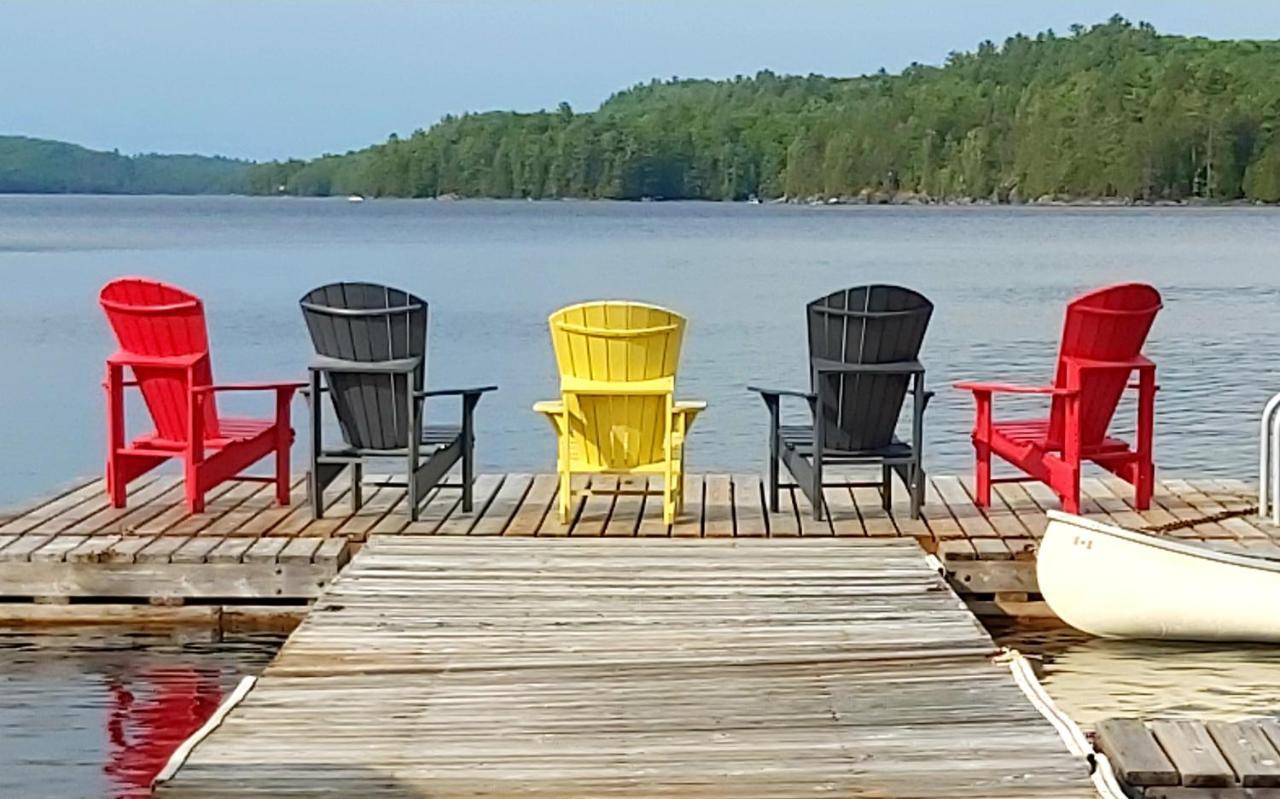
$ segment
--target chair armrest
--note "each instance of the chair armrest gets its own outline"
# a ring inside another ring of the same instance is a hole
[[[139,366],[154,369],[158,368],[187,369],[208,357],[206,353],[174,356],[148,356],[122,351],[116,351],[107,357],[107,364],[114,366],[125,366],[132,367]]]
[[[342,374],[364,373],[369,374],[404,374],[411,373],[421,367],[422,357],[414,357],[374,362],[362,362],[322,356],[316,356],[308,363],[308,368],[313,371],[332,372]]]
[[[1078,390],[1061,388],[1053,386],[1022,386],[1010,384],[994,383],[986,383],[962,381],[954,384],[957,389],[970,391],[974,393],[994,393],[1040,395],[1069,396],[1078,394]]]
[[[548,415],[557,415],[563,413],[564,409],[564,403],[560,400],[547,400],[535,402],[532,409],[536,412]]]
[[[215,385],[197,386],[192,389],[193,393],[199,394],[234,391],[263,391],[267,390],[282,391],[294,391],[302,389],[308,385],[304,382],[287,381],[289,382],[266,382],[256,383],[252,382],[219,384]]]
[[[480,395],[487,392],[496,391],[498,387],[494,385],[480,387],[426,390],[414,392],[416,397],[424,398],[450,396]]]
[[[816,358],[812,360],[813,369],[820,374],[827,373],[884,374],[915,374],[924,372],[926,368],[917,360],[910,360],[870,364],[852,364]]]
[[[748,385],[747,390],[758,393],[765,397],[773,397],[775,398],[783,396],[797,397],[812,401],[816,400],[817,396],[816,393],[785,389],[777,389]]]
[[[1064,356],[1063,360],[1081,369],[1088,370],[1115,370],[1154,369],[1156,364],[1144,356],[1140,355],[1133,358],[1115,361],[1090,359],[1073,356]]]

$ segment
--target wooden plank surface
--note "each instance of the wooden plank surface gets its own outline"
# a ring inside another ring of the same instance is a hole
[[[1160,746],[1153,734],[1141,720],[1129,718],[1106,719],[1096,724],[1097,748],[1108,757],[1117,776],[1124,782],[1134,786],[1178,785],[1180,780],[1178,771]]]
[[[174,779],[158,786],[159,799],[331,796],[574,799],[578,797],[789,799],[818,796],[911,797],[1093,797],[1086,762],[1069,754],[1057,733],[1018,689],[1007,669],[989,660],[996,646],[908,539],[799,540],[566,537],[557,539],[377,536],[363,547],[238,706],[193,751]]]
[[[1182,785],[1188,787],[1209,787],[1230,786],[1235,780],[1233,770],[1215,744],[1202,722],[1183,719],[1160,719],[1149,722],[1148,726],[1180,775]]]
[[[1235,773],[1238,782],[1245,787],[1280,787],[1280,756],[1257,721],[1229,722],[1211,721],[1206,723],[1207,731]]]

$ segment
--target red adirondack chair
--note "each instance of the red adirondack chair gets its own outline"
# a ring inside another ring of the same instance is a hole
[[[993,383],[961,382],[956,387],[973,392],[976,402],[976,420],[972,435],[976,459],[976,501],[979,506],[989,506],[991,487],[991,457],[994,453],[1032,477],[1049,485],[1060,497],[1064,511],[1078,514],[1081,464],[1090,460],[1135,486],[1135,504],[1140,510],[1149,507],[1154,481],[1153,443],[1155,364],[1142,355],[1142,348],[1156,315],[1162,306],[1159,292],[1149,285],[1133,283],[1110,286],[1075,298],[1068,306],[1055,378],[1052,386],[1032,387]],[[1051,399],[1049,418],[998,422],[993,421],[993,396],[1000,393],[1049,395]],[[1134,446],[1106,434],[1125,388],[1138,389],[1137,440]],[[1138,372],[1137,384],[1129,384],[1131,373]]]
[[[106,361],[106,379],[108,426],[107,489],[114,507],[125,507],[127,483],[169,459],[182,458],[187,506],[192,513],[203,512],[205,492],[230,478],[275,483],[277,501],[284,506],[289,500],[289,449],[294,438],[290,423],[290,401],[304,382],[213,384],[203,305],[199,298],[177,287],[144,278],[129,277],[112,280],[100,292],[100,302],[120,346]],[[221,417],[218,412],[214,394],[228,391],[272,391],[275,396],[275,417],[267,420]],[[155,425],[155,430],[130,441],[126,440],[124,388],[138,387]],[[275,452],[275,477],[242,475],[247,467]],[[134,381],[123,378],[126,366],[133,373]]]

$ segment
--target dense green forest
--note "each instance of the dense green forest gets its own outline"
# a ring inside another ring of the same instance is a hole
[[[192,155],[148,155],[125,156],[118,153],[98,151],[62,142],[17,136],[0,136],[0,193],[194,194],[213,194],[242,193],[246,191],[249,162],[223,158]]]
[[[901,73],[845,78],[780,76],[767,71],[728,80],[658,80],[617,93],[594,112],[577,113],[567,105],[537,113],[492,112],[445,118],[430,128],[349,154],[257,165],[250,171],[249,188],[253,193],[313,195],[532,197],[743,199],[757,197],[1024,201],[1050,197],[1138,200],[1191,199],[1280,201],[1280,41],[1227,41],[1160,35],[1150,26],[1116,18],[1091,28],[1075,25],[1069,34],[1015,35],[1000,45],[984,41],[974,52],[950,54],[943,66],[912,65]]]

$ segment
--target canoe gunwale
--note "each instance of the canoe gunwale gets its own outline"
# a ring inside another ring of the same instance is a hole
[[[1131,543],[1163,550],[1172,553],[1216,562],[1226,565],[1255,569],[1280,574],[1280,561],[1264,557],[1225,552],[1181,541],[1164,538],[1155,535],[1113,525],[1055,510],[1047,510],[1050,521],[1085,530],[1095,534],[1111,536]]]

